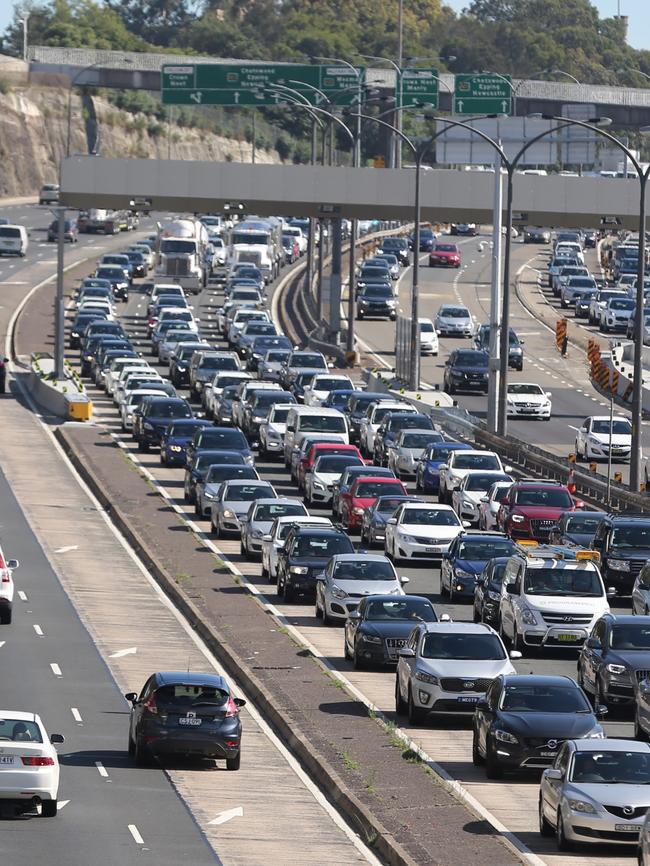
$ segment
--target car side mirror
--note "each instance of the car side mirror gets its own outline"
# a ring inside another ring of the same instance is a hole
[[[589,649],[600,650],[602,649],[602,645],[600,639],[597,637],[589,637],[585,642],[585,647]]]
[[[563,778],[563,772],[559,769],[553,768],[549,768],[544,771],[543,775],[547,780],[554,781],[561,781]]]
[[[463,521],[462,520],[462,524],[463,528],[470,528],[472,525],[470,521],[465,521],[467,520]]]
[[[16,569],[19,567],[19,561],[15,559],[9,559],[6,564],[7,568],[11,570]]]
[[[272,538],[273,537],[269,534],[265,534],[267,535],[263,535],[262,540],[264,542],[271,542]]]
[[[522,658],[523,657],[521,652],[516,650],[511,650],[509,653],[509,658],[513,660],[517,660]]]
[[[410,578],[406,576],[402,576],[400,577],[399,578],[400,584],[404,585],[410,582]]]
[[[361,619],[361,616],[358,611],[353,611],[348,614],[348,619],[350,620],[357,621]]]
[[[616,588],[612,587],[608,587],[606,591],[606,597],[609,599],[614,598],[617,596],[617,592]]]
[[[246,704],[246,700],[239,698],[235,698],[234,697],[233,702],[237,707],[244,707]]]
[[[439,466],[439,471],[443,470],[447,470],[449,468],[448,465],[449,464],[444,463]]]
[[[324,582],[326,580],[326,576],[325,573],[321,573],[317,575],[316,575],[315,579],[320,582]]]
[[[480,498],[480,502],[484,503],[488,503],[489,502],[489,498],[488,496],[484,496]]]
[[[131,702],[134,705],[137,700],[137,693],[133,692],[129,692],[124,695],[127,701]]]
[[[488,701],[484,699],[480,699],[476,705],[476,709],[485,712],[490,712],[490,707]]]
[[[597,705],[595,709],[596,719],[602,719],[608,714],[608,710],[607,706],[603,705]]]
[[[396,525],[397,523],[397,519],[395,518],[390,518],[387,522],[388,525]]]
[[[510,582],[506,584],[505,583],[506,592],[509,594],[516,594],[517,592],[517,588],[515,583],[514,582]]]
[[[552,396],[552,392],[548,391],[550,392],[545,392],[545,394],[547,398],[551,398]]]
[[[510,465],[506,465],[504,468],[505,472],[509,473],[512,472],[513,472],[513,467]]]
[[[58,733],[50,734],[50,742],[53,744],[62,744],[66,741],[64,735]]]
[[[449,616],[450,615],[445,613],[440,616],[439,621],[442,622],[452,622],[452,618]]]
[[[415,658],[415,651],[410,647],[402,647],[399,651],[399,656],[403,658]]]

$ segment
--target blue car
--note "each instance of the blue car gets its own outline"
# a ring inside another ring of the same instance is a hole
[[[170,425],[162,436],[160,446],[160,461],[162,465],[171,466],[185,466],[187,446],[192,440],[196,431],[207,426],[211,426],[211,422],[207,420],[191,418],[187,419],[183,418],[177,420]]]
[[[416,467],[416,490],[435,493],[439,493],[439,467],[446,462],[450,452],[458,450],[472,450],[472,445],[456,442],[431,443],[423,453]]]
[[[322,407],[327,408],[333,408],[343,412],[346,408],[349,397],[353,394],[358,393],[357,391],[349,389],[343,389],[341,390],[332,390],[322,404]]]
[[[494,532],[474,532],[461,532],[450,545],[448,551],[443,556],[441,566],[441,595],[448,594],[451,601],[457,598],[473,599],[477,578],[483,571],[489,561],[498,557],[508,557],[521,550],[517,544],[504,533]]]

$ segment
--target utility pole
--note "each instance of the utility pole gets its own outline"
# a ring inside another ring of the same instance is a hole
[[[64,258],[65,236],[65,207],[57,207],[57,216],[58,233],[57,240],[57,275],[55,305],[55,378],[59,382],[65,378],[64,359],[65,331],[64,284]]]
[[[503,198],[502,191],[501,158],[496,154],[494,164],[495,178],[493,221],[491,289],[490,313],[488,389],[487,422],[488,431],[495,433],[497,428],[497,412],[499,396],[500,346],[499,326],[501,305],[502,225],[502,216]]]

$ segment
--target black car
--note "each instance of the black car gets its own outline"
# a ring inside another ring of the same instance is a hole
[[[147,263],[142,253],[135,251],[126,251],[125,254],[128,258],[132,269],[132,278],[142,278],[146,276],[147,272]]]
[[[240,452],[245,461],[252,465],[253,461],[253,455],[248,443],[242,431],[236,428],[211,426],[197,431],[193,439],[187,447],[187,458],[188,464],[197,452],[209,449],[232,450]]]
[[[96,310],[95,311],[81,312],[77,314],[70,327],[69,340],[69,348],[73,349],[80,348],[81,337],[87,325],[107,320],[107,312]]]
[[[513,328],[509,328],[508,366],[518,371],[523,371],[524,352],[523,348],[524,340],[520,339]],[[490,328],[489,324],[483,324],[480,327],[474,341],[476,348],[489,353],[490,333]]]
[[[201,342],[195,342],[193,343],[183,343],[178,346],[171,355],[169,361],[169,366],[170,378],[173,384],[177,387],[189,385],[189,369],[192,356],[195,351],[206,350],[211,350],[211,345]]]
[[[133,435],[138,445],[138,450],[146,452],[153,445],[159,445],[162,437],[170,423],[181,418],[193,418],[193,413],[190,405],[184,398],[171,398],[167,396],[154,396],[146,398],[133,412]]]
[[[225,759],[228,771],[240,769],[242,728],[239,710],[247,702],[234,696],[226,680],[216,674],[170,671],[156,673],[149,677],[139,696],[133,692],[124,695],[132,706],[129,725],[128,752],[139,765],[147,765],[156,757],[170,755],[193,756],[216,759]]]
[[[599,524],[604,515],[603,512],[582,510],[578,512],[567,512],[562,515],[555,526],[551,528],[549,535],[549,543],[560,545],[575,545],[587,548],[591,546]]]
[[[393,322],[397,316],[397,299],[395,296],[391,285],[383,284],[372,284],[360,289],[357,299],[356,314],[358,320],[363,320],[366,316],[382,318],[387,317]]]
[[[257,445],[259,441],[259,427],[268,417],[271,409],[276,403],[289,404],[297,403],[294,395],[289,392],[278,390],[266,389],[254,390],[249,390],[249,397],[246,401],[242,425],[244,432],[251,444]]]
[[[415,412],[389,412],[382,421],[376,433],[374,441],[374,462],[381,466],[387,464],[388,449],[389,444],[394,441],[399,432],[406,429],[417,430],[432,430],[430,442],[444,441],[444,435],[436,430],[431,416]]]
[[[97,336],[102,335],[109,335],[120,338],[127,339],[127,335],[122,325],[119,322],[102,320],[95,321],[91,320],[86,326],[80,337],[80,348],[83,349],[88,341]]]
[[[76,221],[66,219],[64,222],[64,242],[76,243],[78,240],[78,230]],[[49,225],[47,233],[47,238],[48,242],[54,242],[58,240],[58,219],[54,219]]]
[[[356,611],[350,613],[345,623],[344,646],[344,657],[352,660],[356,669],[361,669],[370,664],[383,665],[394,665],[397,661],[399,649],[405,645],[415,623],[420,622],[438,622],[438,617],[431,603],[427,598],[413,595],[396,596],[392,595],[373,595],[362,598]]]
[[[386,237],[381,240],[380,254],[392,254],[396,256],[402,265],[407,266],[410,261],[408,241],[404,238],[398,237]]]
[[[180,418],[168,426],[161,438],[160,445],[160,461],[162,465],[184,467],[187,461],[186,452],[187,447],[197,431],[211,425],[207,419],[191,418]]]
[[[279,552],[277,568],[277,593],[288,602],[294,601],[297,595],[306,596],[312,601],[315,597],[316,587],[316,576],[322,572],[331,558],[336,554],[354,553],[354,548],[349,537],[343,530],[332,527],[318,528],[306,526],[295,526],[289,533],[284,546]]]
[[[275,350],[289,351],[293,349],[293,345],[291,341],[288,337],[281,335],[263,335],[255,338],[250,346],[248,354],[247,369],[253,372],[257,371],[260,363],[269,351]]]
[[[529,226],[524,230],[523,237],[523,242],[526,244],[530,243],[543,244],[551,244],[551,233],[550,229],[542,227],[533,227]]]
[[[90,376],[97,354],[101,351],[102,347],[109,344],[115,345],[119,342],[123,342],[130,347],[131,345],[126,338],[121,336],[117,337],[113,334],[98,334],[85,341],[80,357],[81,367],[81,374],[85,376]]]
[[[532,675],[502,675],[493,680],[484,699],[477,703],[473,721],[472,759],[475,766],[485,765],[486,775],[492,779],[500,778],[505,771],[543,769],[552,766],[563,741],[590,737],[605,737],[598,719],[607,711],[597,706],[595,713],[581,687],[571,677]]]
[[[495,557],[489,561],[476,581],[474,592],[473,617],[474,622],[484,622],[496,628],[498,627],[498,618],[502,583],[505,569],[510,557]]]
[[[398,398],[387,393],[366,391],[355,391],[350,394],[347,405],[344,410],[344,413],[348,419],[350,442],[355,443],[359,441],[361,422],[366,413],[368,406],[372,403],[380,401],[398,401]]]
[[[480,350],[457,349],[452,351],[445,365],[443,387],[448,394],[452,395],[460,391],[478,391],[488,393],[488,366],[489,356],[487,352]]]
[[[258,476],[256,470],[247,464],[241,452],[215,448],[202,450],[196,453],[187,463],[184,476],[184,501],[191,503],[196,503],[196,485],[205,481],[210,467],[214,465],[231,465],[233,469],[230,478],[246,480],[250,478],[255,480]],[[243,474],[239,472],[241,468],[248,470]]]
[[[292,379],[288,386],[283,386],[294,395],[297,402],[303,403],[304,399],[304,393],[305,389],[309,384],[315,375],[324,372],[319,368],[317,369],[301,369]]]
[[[611,513],[602,515],[592,545],[600,554],[602,576],[606,589],[612,588],[619,594],[630,594],[636,577],[645,563],[650,557],[650,515],[643,513],[637,514]]]
[[[650,667],[650,616],[615,615],[608,612],[597,621],[590,636],[580,649],[577,666],[577,679],[587,693],[592,693],[595,704],[624,703],[628,704],[634,701],[636,683],[645,678]]]

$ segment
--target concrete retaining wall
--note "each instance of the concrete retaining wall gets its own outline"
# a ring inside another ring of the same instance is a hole
[[[63,419],[90,420],[92,413],[92,403],[89,398],[79,387],[71,375],[63,380],[56,380],[48,378],[54,374],[54,360],[51,355],[36,353],[32,355],[30,371],[27,380],[27,388],[38,405],[42,407],[50,413]]]

